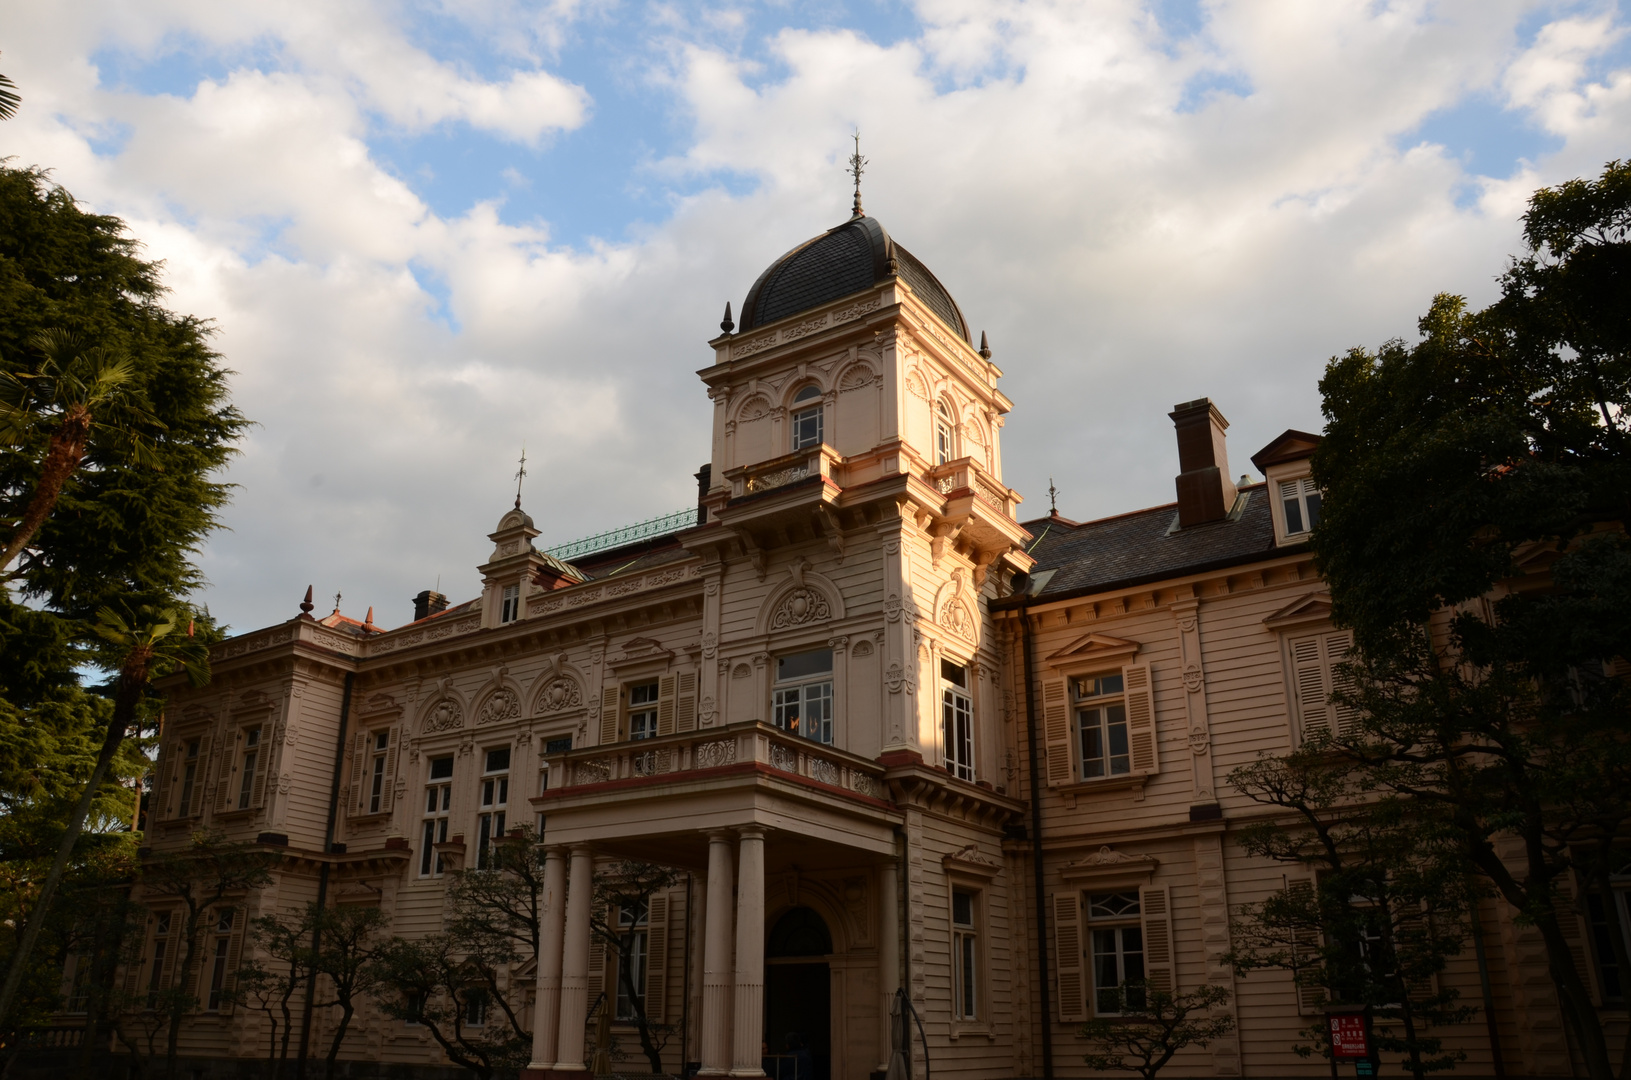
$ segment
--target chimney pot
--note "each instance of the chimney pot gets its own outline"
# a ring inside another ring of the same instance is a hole
[[[444,611],[448,606],[448,601],[446,596],[434,590],[425,590],[414,597],[414,622]]]
[[[1176,405],[1169,415],[1175,425],[1181,471],[1176,480],[1180,528],[1222,520],[1227,517],[1237,497],[1236,484],[1229,479],[1225,432],[1228,422],[1210,399],[1204,397]]]

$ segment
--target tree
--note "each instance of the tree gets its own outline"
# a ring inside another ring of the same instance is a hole
[[[1369,799],[1346,764],[1333,760],[1327,742],[1316,738],[1289,756],[1261,758],[1230,773],[1230,783],[1256,802],[1279,811],[1281,816],[1247,826],[1239,838],[1245,852],[1304,870],[1297,883],[1263,901],[1240,905],[1232,927],[1234,946],[1227,958],[1241,976],[1260,969],[1290,970],[1299,994],[1337,1003],[1368,1006],[1378,1022],[1376,1041],[1383,1051],[1402,1054],[1416,1080],[1463,1060],[1464,1052],[1447,1050],[1430,1029],[1468,1021],[1475,1010],[1460,1004],[1457,990],[1433,985],[1449,960],[1461,951],[1469,908],[1464,864],[1453,832],[1434,820],[1402,816],[1399,802]],[[1320,1024],[1303,1031],[1310,1044],[1296,1047],[1297,1052],[1329,1055],[1328,1034]]]
[[[21,98],[16,92],[15,84],[12,80],[4,75],[0,75],[0,120],[9,120],[14,116],[21,103]]]
[[[594,875],[594,896],[591,906],[591,929],[615,955],[618,988],[608,996],[607,1009],[612,1009],[620,998],[628,1003],[630,1014],[619,1019],[633,1021],[651,1072],[655,1074],[664,1072],[661,1055],[673,1030],[671,1026],[652,1020],[646,1012],[646,986],[636,984],[636,972],[643,973],[645,952],[649,940],[647,923],[651,897],[674,886],[681,878],[672,868],[636,861],[621,861],[600,870]]]
[[[1134,1071],[1147,1080],[1153,1080],[1177,1053],[1190,1046],[1204,1047],[1234,1031],[1235,1019],[1232,1014],[1208,1015],[1228,1003],[1230,995],[1225,987],[1210,982],[1190,991],[1178,993],[1154,989],[1141,982],[1120,985],[1115,989],[1117,1017],[1097,1017],[1079,1029],[1078,1035],[1098,1044],[1100,1052],[1084,1055],[1087,1066],[1097,1071]]]
[[[374,994],[380,1011],[389,1017],[422,1026],[445,1052],[449,1060],[482,1080],[489,1080],[499,1072],[526,1066],[532,1042],[516,1015],[480,968],[496,969],[492,956],[472,961],[468,943],[445,933],[414,940],[395,937],[382,947],[375,961]],[[484,1023],[473,1026],[468,1022],[474,1012],[485,1012],[494,1000],[504,1004],[505,1024]]]
[[[246,893],[270,881],[269,868],[274,857],[254,844],[228,843],[219,832],[200,830],[193,834],[186,849],[155,855],[141,874],[145,893],[151,897],[165,897],[179,904],[179,966],[175,969],[174,982],[162,990],[179,990],[181,994],[168,997],[166,1054],[167,1076],[174,1079],[180,1026],[185,1015],[199,1003],[186,985],[200,960],[198,948],[205,918],[220,907],[228,897]]]
[[[1452,830],[1463,857],[1541,939],[1566,1025],[1594,1080],[1614,1075],[1601,1025],[1562,923],[1576,917],[1578,861],[1624,837],[1631,814],[1631,706],[1623,680],[1605,677],[1631,655],[1631,545],[1624,530],[1631,506],[1631,458],[1626,452],[1631,400],[1631,163],[1610,162],[1598,180],[1577,180],[1535,193],[1523,220],[1527,252],[1501,277],[1502,298],[1484,311],[1470,312],[1459,297],[1439,296],[1421,322],[1419,343],[1390,342],[1374,353],[1358,349],[1331,361],[1320,384],[1328,426],[1312,466],[1326,499],[1311,543],[1333,597],[1333,617],[1354,632],[1353,689],[1342,696],[1365,717],[1336,747],[1368,789]]]
[[[310,932],[299,923],[291,926],[274,916],[262,915],[252,921],[245,963],[237,971],[230,999],[266,1014],[269,1022],[268,1047],[268,1074],[277,1076],[281,1065],[287,1061],[293,1025],[292,999],[307,982]]]
[[[318,946],[306,953],[306,965],[324,980],[333,998],[316,1006],[340,1009],[340,1016],[326,1056],[325,1077],[334,1078],[338,1055],[360,1000],[371,994],[378,976],[374,960],[382,944],[377,938],[388,921],[378,906],[345,905],[321,908],[309,904],[300,928],[307,940],[315,940]]]

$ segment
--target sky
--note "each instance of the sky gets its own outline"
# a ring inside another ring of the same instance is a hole
[[[525,503],[547,547],[686,507],[709,449],[710,406],[699,378],[722,312],[778,254],[848,217],[850,134],[861,132],[866,209],[935,271],[991,345],[1014,408],[1002,433],[1006,482],[1027,497],[1021,515],[1046,513],[1050,479],[1062,514],[1081,520],[1172,501],[1177,459],[1169,412],[1175,403],[1209,395],[1228,419],[1233,471],[1284,429],[1320,430],[1319,376],[1331,355],[1416,334],[1416,321],[1440,291],[1486,304],[1521,241],[1519,219],[1530,193],[1631,155],[1631,11],[1607,0],[919,0],[782,0],[439,0],[321,4],[255,0],[61,0],[8,5],[0,19],[0,63],[25,103],[0,129],[0,157],[45,168],[91,210],[119,215],[165,269],[170,308],[212,320],[239,408],[256,422],[228,473],[235,498],[200,558],[211,585],[197,599],[238,632],[291,618],[307,585],[387,627],[409,621],[418,590],[472,598],[525,446]]]

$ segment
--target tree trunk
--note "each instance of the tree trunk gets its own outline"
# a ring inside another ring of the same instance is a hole
[[[341,1002],[342,1017],[331,1043],[326,1059],[326,1069],[325,1074],[326,1080],[333,1080],[337,1058],[339,1052],[350,1022],[354,1014],[354,1008],[348,999]]]
[[[136,706],[145,687],[151,650],[141,646],[127,658],[116,689],[114,713],[90,779],[68,822],[50,870],[31,911],[12,957],[0,995],[0,1020],[9,1015],[26,971],[29,958],[42,930],[55,894],[60,885],[92,804],[130,725],[135,719]]]
[[[91,414],[82,406],[76,406],[65,414],[58,429],[51,437],[41,471],[40,481],[17,527],[0,556],[0,573],[8,567],[42,525],[54,507],[66,482],[82,461],[90,434]]]

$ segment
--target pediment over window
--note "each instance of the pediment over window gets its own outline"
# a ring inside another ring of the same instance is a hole
[[[977,845],[969,844],[956,852],[943,856],[942,863],[946,870],[990,879],[995,877],[1002,869],[1001,861],[980,852]]]
[[[1047,657],[1046,662],[1056,668],[1070,667],[1075,668],[1103,663],[1119,666],[1131,659],[1140,648],[1140,643],[1095,632],[1083,636],[1061,650]]]
[[[1278,629],[1284,627],[1330,621],[1332,606],[1330,594],[1323,592],[1308,593],[1263,619],[1265,626]]]
[[[612,657],[609,663],[613,668],[657,662],[665,665],[672,662],[674,655],[673,650],[665,649],[660,641],[646,637],[636,637],[625,642],[618,653]]]
[[[1133,855],[1117,851],[1107,845],[1094,852],[1064,866],[1060,872],[1063,879],[1070,882],[1099,882],[1152,876],[1159,863],[1152,855]]]

